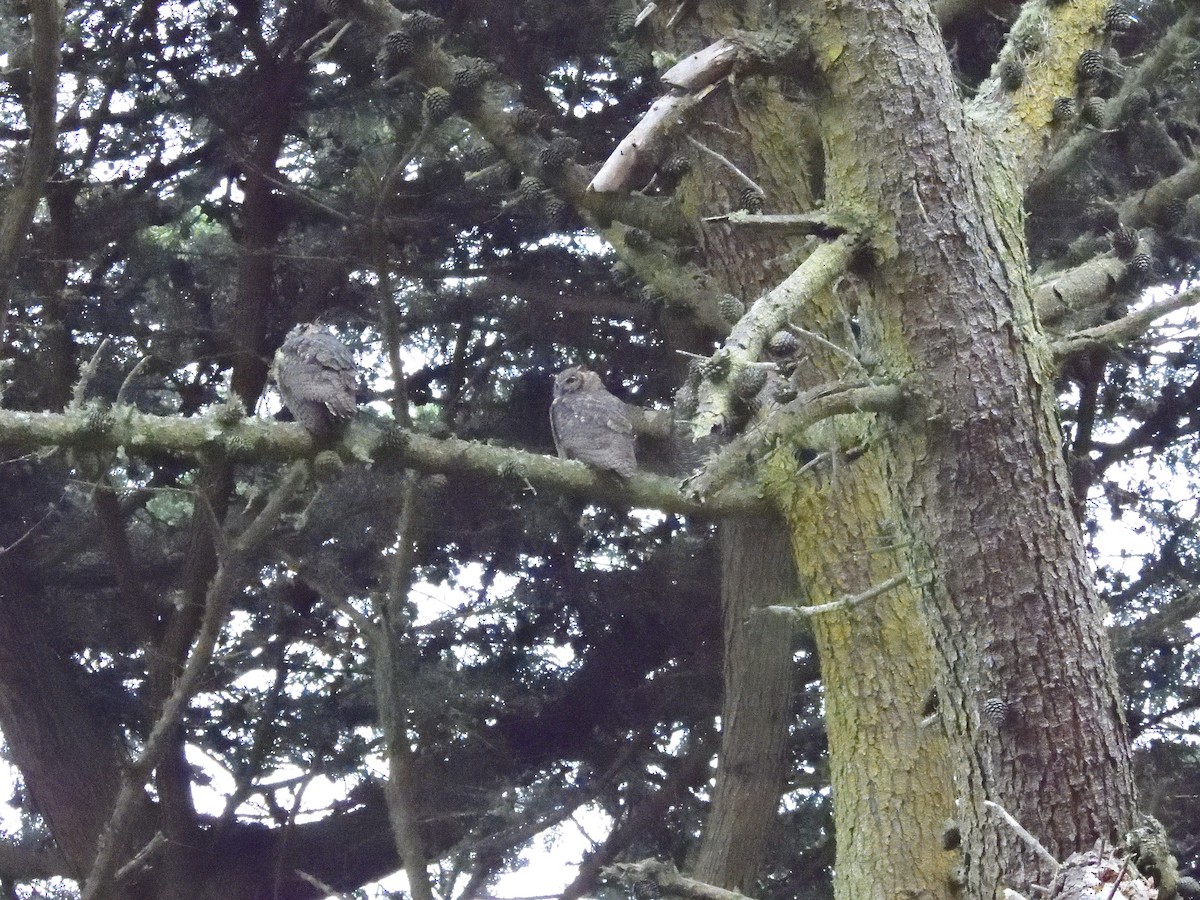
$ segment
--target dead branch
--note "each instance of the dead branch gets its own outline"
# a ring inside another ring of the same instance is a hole
[[[845,595],[827,603],[808,606],[784,606],[780,605],[765,607],[760,611],[786,615],[795,619],[800,619],[851,607],[875,598],[908,581],[907,574],[898,574],[862,592],[852,595]]]
[[[682,876],[672,863],[648,859],[635,863],[622,863],[609,866],[601,872],[604,876],[630,884],[649,881],[657,885],[663,895],[672,895],[701,900],[748,900],[746,895]]]
[[[850,222],[839,221],[836,217],[826,213],[782,214],[753,214],[741,209],[730,213],[705,217],[702,222],[716,222],[723,221],[735,226],[782,235],[794,234],[805,235],[814,235],[828,239],[836,238],[851,230]]]

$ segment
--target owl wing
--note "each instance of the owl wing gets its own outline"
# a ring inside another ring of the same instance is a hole
[[[357,379],[357,373],[352,352],[335,337],[326,333],[303,334],[296,338],[290,352],[297,363],[297,383],[291,390],[304,399],[322,403],[334,421],[346,421],[354,417],[356,410],[355,392]]]
[[[556,397],[551,401],[550,414],[550,420],[553,439],[557,454],[561,458],[569,458],[562,434],[563,430],[559,420],[567,414],[562,397]]]
[[[634,449],[633,426],[622,401],[605,392],[567,394],[552,401],[552,426],[560,456],[577,459],[597,468],[610,470],[628,478],[636,469]]]

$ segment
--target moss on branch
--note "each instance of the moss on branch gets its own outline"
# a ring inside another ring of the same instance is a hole
[[[530,492],[541,490],[586,496],[600,502],[659,509],[670,512],[714,517],[758,510],[764,506],[756,492],[734,485],[700,501],[682,493],[676,480],[641,472],[626,480],[601,474],[579,462],[503,447],[452,438],[438,438],[390,425],[360,421],[354,424],[338,449],[346,456],[382,465],[415,469],[424,472],[494,477],[525,485]],[[315,449],[310,435],[299,425],[252,418],[224,426],[217,415],[188,418],[153,416],[120,405],[107,412],[104,429],[98,429],[84,410],[61,414],[0,410],[0,447],[21,452],[54,446],[91,451],[113,451],[121,447],[130,455],[148,458],[224,455],[231,459],[281,462],[313,456]]]

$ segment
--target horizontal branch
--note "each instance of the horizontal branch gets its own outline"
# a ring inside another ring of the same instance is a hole
[[[762,606],[758,612],[784,615],[794,620],[798,620],[842,609],[847,609],[875,598],[907,582],[909,577],[905,574],[899,574],[860,593],[852,595],[844,595],[830,602],[808,606],[792,605]]]
[[[662,895],[690,898],[694,900],[748,900],[746,895],[683,876],[678,872],[673,864],[653,859],[648,859],[633,863],[617,863],[602,870],[602,876],[632,885],[641,882],[650,882],[657,885]]]
[[[1129,197],[1120,206],[1120,216],[1122,224],[1134,228],[1156,224],[1160,220],[1164,212],[1172,203],[1183,202],[1200,192],[1200,161],[1192,161],[1179,171],[1168,177],[1162,179],[1147,191],[1137,193]]]
[[[727,214],[704,217],[703,222],[724,221],[731,225],[759,231],[769,232],[776,235],[815,235],[819,237],[830,239],[840,236],[851,230],[851,225],[827,213],[781,214],[753,214],[741,209]]]
[[[530,492],[539,490],[580,495],[619,505],[661,509],[666,512],[710,516],[756,511],[764,505],[753,491],[735,486],[712,494],[702,502],[681,492],[676,480],[641,472],[626,480],[599,473],[580,462],[453,438],[436,438],[378,422],[359,421],[350,429],[342,449],[354,458],[426,472],[499,478],[525,485]],[[21,451],[53,446],[112,452],[122,447],[128,454],[147,458],[222,455],[234,460],[285,461],[312,456],[315,448],[309,435],[300,425],[250,418],[227,424],[220,422],[220,408],[214,414],[192,418],[153,416],[123,406],[102,413],[93,408],[61,414],[0,410],[0,446]]]

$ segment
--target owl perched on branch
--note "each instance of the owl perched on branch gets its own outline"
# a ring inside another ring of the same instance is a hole
[[[274,368],[275,378],[284,403],[299,423],[316,439],[332,437],[345,428],[355,415],[357,371],[351,351],[333,335],[313,324],[297,326],[290,332],[275,356]]]
[[[627,477],[633,475],[637,466],[634,449],[635,439],[631,420],[624,403],[606,390],[597,374],[581,367],[571,367],[556,375],[550,412],[551,426],[559,457],[579,460],[593,467]]]

